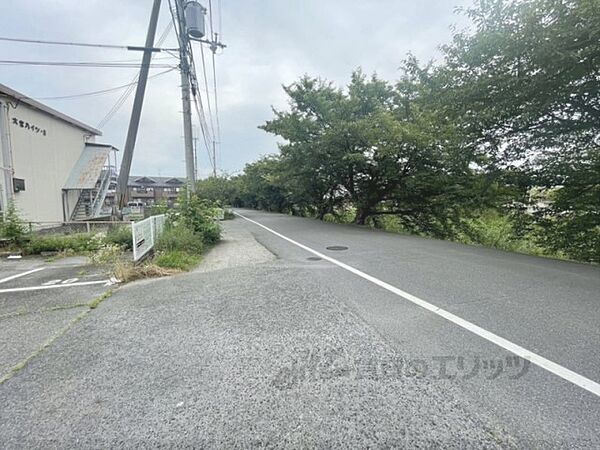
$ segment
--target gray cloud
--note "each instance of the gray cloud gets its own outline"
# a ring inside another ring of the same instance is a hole
[[[281,108],[287,103],[280,85],[290,83],[306,73],[330,79],[341,85],[346,84],[351,71],[360,66],[367,73],[376,72],[388,79],[395,79],[401,61],[409,50],[422,60],[440,57],[437,47],[450,39],[450,24],[464,24],[464,18],[453,14],[454,7],[470,4],[471,0],[390,0],[370,1],[314,0],[294,1],[222,0],[223,40],[229,47],[218,57],[219,104],[222,141],[221,166],[225,172],[241,170],[245,163],[277,150],[275,138],[256,128],[272,116],[271,105]],[[35,1],[31,0],[3,0],[0,21],[0,35],[44,39],[125,44],[143,44],[151,4],[151,0],[94,0],[83,2],[72,0]],[[133,165],[133,173],[140,174],[184,175],[179,75],[175,72],[150,80]],[[130,82],[136,73],[136,69],[0,66],[0,82],[34,97],[65,95],[104,89]],[[123,51],[0,43],[1,59],[61,60],[87,61],[140,60],[141,54]],[[92,125],[96,125],[113,105],[121,92],[75,100],[47,100],[47,104]],[[132,98],[104,129],[102,140],[121,148],[125,139]],[[209,173],[206,152],[199,146],[201,176]],[[159,35],[170,20],[165,0],[159,25]],[[164,46],[176,46],[172,31]]]

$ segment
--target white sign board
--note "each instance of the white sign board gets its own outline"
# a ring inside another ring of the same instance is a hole
[[[156,239],[162,234],[164,227],[165,221],[165,219],[166,221],[164,213],[163,215],[152,216],[149,218],[153,220],[154,232],[155,239]]]
[[[134,261],[137,261],[145,255],[154,247],[156,239],[159,237],[163,230],[165,221],[165,215],[159,215],[157,216],[152,216],[141,221],[132,223],[133,251],[133,257]]]

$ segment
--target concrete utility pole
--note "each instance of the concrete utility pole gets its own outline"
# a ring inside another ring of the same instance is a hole
[[[190,78],[190,69],[188,55],[188,46],[189,40],[185,18],[185,7],[184,0],[176,0],[177,17],[179,22],[179,45],[181,82],[183,117],[185,154],[186,174],[188,189],[187,188],[188,196],[196,190],[195,167],[191,115]]]
[[[157,25],[161,2],[161,0],[154,0],[145,44],[143,57],[131,116],[127,136],[117,183],[117,198],[119,210],[124,207],[127,199],[127,188],[134,148],[137,136],[149,70],[153,49]]]

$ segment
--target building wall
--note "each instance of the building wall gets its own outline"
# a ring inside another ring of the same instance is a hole
[[[177,200],[179,193],[182,188],[179,186],[168,187],[160,186],[154,186],[149,184],[144,187],[151,189],[147,192],[140,192],[136,190],[136,187],[130,186],[128,188],[128,197],[129,201],[143,202],[145,206],[152,206],[162,201],[166,200],[168,205],[172,206],[173,203]]]
[[[70,173],[80,156],[87,138],[90,143],[95,139],[85,131],[20,102],[16,109],[9,108],[8,117],[14,172],[14,177],[25,179],[25,190],[14,194],[15,204],[22,218],[31,221],[63,221],[63,208],[62,189]]]

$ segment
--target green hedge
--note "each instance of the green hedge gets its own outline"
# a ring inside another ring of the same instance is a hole
[[[103,240],[91,234],[85,233],[78,233],[69,235],[32,235],[29,240],[24,246],[23,251],[28,254],[38,254],[42,252],[58,252],[70,250],[76,252],[91,252],[96,251],[104,244]]]
[[[132,236],[130,228],[125,226],[109,231],[105,236],[101,234],[81,233],[76,233],[67,235],[51,234],[31,234],[22,245],[22,250],[27,254],[38,254],[44,252],[56,252],[71,251],[77,253],[96,252],[106,244],[115,244],[124,249],[132,249]]]
[[[133,246],[132,243],[132,232],[130,226],[123,226],[110,230],[107,234],[105,238],[105,242],[115,244],[127,250],[131,250]]]
[[[204,246],[203,241],[203,236],[187,227],[182,225],[168,225],[158,239],[155,246],[155,250],[159,252],[165,252],[182,251],[199,254],[203,251]]]

